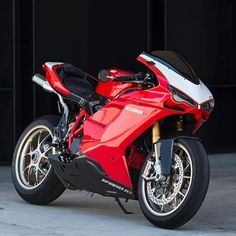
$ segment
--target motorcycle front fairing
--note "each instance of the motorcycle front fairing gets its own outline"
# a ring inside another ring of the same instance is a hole
[[[155,87],[144,90],[134,91],[118,97],[111,101],[100,110],[86,120],[84,124],[84,133],[83,140],[80,147],[80,152],[91,158],[100,164],[103,169],[111,179],[131,189],[133,188],[126,158],[126,151],[131,144],[135,140],[148,129],[154,125],[154,123],[168,117],[176,115],[191,114],[195,117],[195,123],[194,132],[208,117],[211,111],[199,109],[202,104],[212,99],[212,96],[209,91],[201,82],[194,84],[190,81],[176,77],[181,75],[175,71],[163,64],[158,62],[154,58],[143,52],[137,59],[145,64],[148,68],[152,70],[158,79],[159,85]],[[188,104],[181,102],[177,102],[173,100],[173,95],[168,88],[170,84],[178,89],[186,88],[191,82],[192,90],[197,90],[198,92],[192,93],[195,106],[193,107]],[[176,83],[174,83],[172,78],[175,72],[176,80],[181,79],[182,81],[178,82],[180,86]],[[201,92],[203,88],[203,95],[199,96]]]

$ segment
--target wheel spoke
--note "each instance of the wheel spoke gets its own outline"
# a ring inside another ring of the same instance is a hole
[[[30,177],[32,170],[31,166],[28,170],[28,177],[27,175],[28,179],[28,183],[30,184]]]
[[[31,150],[30,152],[24,154],[24,158],[28,156],[31,156],[32,154]]]
[[[36,169],[35,170],[35,184],[37,185],[39,182],[39,176],[38,174],[39,170],[38,172],[39,168],[38,168]]]
[[[164,208],[164,204],[162,205],[161,206],[161,212],[163,212]]]
[[[182,197],[186,196],[180,191],[177,193],[180,194]]]
[[[184,169],[184,173],[190,166],[189,162]]]
[[[40,144],[40,140],[42,135],[42,131],[40,131],[39,134],[37,143],[38,147]]]
[[[30,147],[29,150],[30,148],[30,153],[32,153],[34,151],[32,143],[32,140],[30,143]]]
[[[38,166],[38,171],[45,176],[47,174],[39,167]]]
[[[23,171],[25,172],[27,169],[31,167],[31,163],[25,167]]]
[[[43,154],[42,157],[42,158],[46,158],[44,159],[48,160],[48,157],[47,156]]]
[[[45,136],[39,144],[39,146],[37,147],[39,147],[52,135],[49,134]]]
[[[191,179],[191,176],[183,176],[183,178],[187,179]]]

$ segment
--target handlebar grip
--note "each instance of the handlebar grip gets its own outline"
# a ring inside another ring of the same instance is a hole
[[[134,74],[136,75],[125,76],[121,76],[113,78],[114,81],[123,82],[134,81],[138,81],[142,80],[142,76],[139,74]]]

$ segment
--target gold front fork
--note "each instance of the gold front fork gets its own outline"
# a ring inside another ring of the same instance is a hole
[[[183,119],[181,115],[176,123],[176,131],[181,132],[183,131]]]
[[[158,148],[157,150],[158,146],[156,144],[157,142],[160,138],[160,127],[158,122],[157,122],[153,125],[152,132],[152,141],[154,148],[155,153],[155,157],[156,161],[159,161]]]
[[[160,138],[160,127],[158,122],[157,122],[153,125],[152,132],[152,140],[153,144],[157,142]]]

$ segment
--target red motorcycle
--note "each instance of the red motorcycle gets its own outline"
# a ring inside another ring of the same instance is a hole
[[[26,201],[35,204],[47,204],[59,197],[66,188],[74,190],[83,190],[115,198],[123,210],[128,213],[121,203],[120,198],[138,200],[143,213],[152,224],[164,228],[174,228],[182,225],[192,218],[200,207],[204,199],[208,188],[209,178],[209,165],[207,155],[199,139],[193,135],[201,124],[207,120],[214,106],[213,96],[207,88],[196,75],[190,66],[179,54],[169,51],[157,51],[150,53],[143,53],[136,58],[148,68],[144,74],[114,68],[103,70],[98,74],[98,79],[69,64],[62,63],[48,62],[43,65],[46,76],[38,74],[33,76],[33,81],[48,91],[57,95],[59,112],[61,116],[49,115],[40,117],[28,126],[20,137],[15,149],[12,168],[13,181],[18,194]]]

